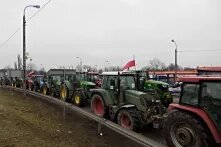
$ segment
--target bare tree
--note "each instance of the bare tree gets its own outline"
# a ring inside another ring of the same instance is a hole
[[[92,71],[92,67],[89,65],[83,65],[83,69],[86,71]]]
[[[30,63],[27,64],[27,69],[28,71],[35,70],[37,69],[35,64],[30,62]]]
[[[150,64],[149,69],[154,70],[165,70],[166,68],[166,67],[165,63],[164,63],[157,58],[155,58],[151,60],[150,59],[149,64]]]
[[[79,71],[77,72],[81,71],[81,65],[78,64],[76,67],[76,71]]]
[[[6,69],[12,69],[11,65],[7,65],[3,68]]]

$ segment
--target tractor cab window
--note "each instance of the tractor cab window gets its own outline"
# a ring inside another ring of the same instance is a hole
[[[184,84],[183,85],[183,89],[181,97],[181,103],[192,105],[198,105],[198,98],[199,88],[199,84],[194,84],[186,83]]]
[[[221,106],[221,83],[219,82],[204,82],[202,85],[202,105],[208,106],[209,105],[216,105]]]
[[[135,89],[135,80],[133,76],[121,76],[120,79],[120,87],[123,89]]]
[[[108,90],[116,90],[117,86],[117,77],[115,76],[103,76],[102,83],[101,87]]]
[[[62,77],[60,76],[52,76],[52,80],[55,81],[61,81],[62,79]]]
[[[76,75],[66,75],[65,78],[65,80],[72,81],[74,81],[76,79],[75,76]]]

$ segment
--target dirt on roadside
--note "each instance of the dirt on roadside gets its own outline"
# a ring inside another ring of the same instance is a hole
[[[16,92],[10,93],[9,89],[4,89],[0,88],[0,147],[24,147],[28,146],[33,147],[37,146],[46,147],[110,147],[138,147],[140,145],[123,136],[109,129],[105,128],[103,130],[104,135],[100,137],[97,133],[97,123],[91,120],[76,113],[69,111],[66,115],[66,119],[63,118],[63,108],[54,104],[51,104],[42,100],[40,100],[34,97],[25,97],[20,93]]]

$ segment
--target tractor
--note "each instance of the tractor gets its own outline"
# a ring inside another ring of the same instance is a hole
[[[50,69],[47,73],[47,77],[48,78],[44,79],[44,82],[42,90],[43,94],[49,94],[52,96],[58,97],[59,98],[65,101],[69,101],[72,95],[73,84],[72,84],[75,80],[76,82],[76,70],[70,69]]]
[[[95,89],[91,89],[91,109],[94,114],[100,117],[104,117],[105,118],[116,122],[123,127],[131,130],[138,131],[143,127],[141,126],[148,124],[153,123],[154,127],[159,127],[161,121],[164,117],[165,107],[163,107],[159,98],[151,94],[142,92],[137,90],[135,77],[133,73],[125,72],[104,72],[101,74],[102,78],[101,88]]]
[[[159,97],[163,106],[167,108],[169,105],[169,104],[173,102],[173,97],[170,92],[169,89],[169,84],[161,81],[151,80],[148,77],[147,73],[143,71],[139,71],[139,70],[137,71],[132,71],[132,73],[134,73],[136,80],[136,84],[139,91],[142,91],[146,93],[154,94],[158,97]]]
[[[168,107],[170,103],[174,102],[173,101],[173,97],[170,92],[169,89],[169,84],[168,84],[164,82],[152,80],[145,80],[142,86],[143,86],[143,91],[146,92],[150,92],[155,94],[159,96],[163,105],[166,107]]]
[[[32,76],[29,80],[29,84],[27,85],[29,85],[31,90],[36,91],[34,92],[42,91],[43,86],[44,82],[43,83],[44,75],[32,75]]]
[[[95,88],[98,86],[98,82],[97,82],[99,74],[96,72],[78,72],[77,75],[77,79],[78,83],[74,84],[76,85],[72,87],[74,88],[73,93],[73,94],[71,102],[76,105],[80,107],[85,106],[88,102],[88,101],[90,98],[91,91],[89,90]]]
[[[22,88],[23,84],[23,79],[19,77],[15,77],[14,79],[13,77],[12,84],[13,87]]]
[[[178,80],[182,82],[180,99],[178,104],[171,103],[168,109],[168,115],[164,122],[164,133],[168,146],[181,147],[185,146],[187,147],[191,146],[196,147],[221,146],[221,77],[214,77],[193,76],[189,77],[183,77]]]

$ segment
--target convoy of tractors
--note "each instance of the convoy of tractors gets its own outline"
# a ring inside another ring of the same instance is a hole
[[[96,115],[115,122],[125,128],[135,131],[142,131],[143,126],[149,124],[153,124],[154,128],[158,128],[163,129],[163,133],[169,146],[174,146],[178,147],[187,146],[215,146],[221,144],[221,76],[188,76],[177,79],[181,88],[179,103],[173,103],[173,97],[169,91],[169,86],[167,83],[151,80],[144,74],[140,72],[129,71],[125,72],[124,71],[106,72],[99,74],[95,72],[77,72],[73,69],[50,69],[46,75],[33,75],[30,79],[26,81],[28,89],[58,98],[62,100],[73,104],[80,107],[89,106],[91,107],[91,111]],[[18,79],[12,84],[17,87],[22,87],[22,80]]]

